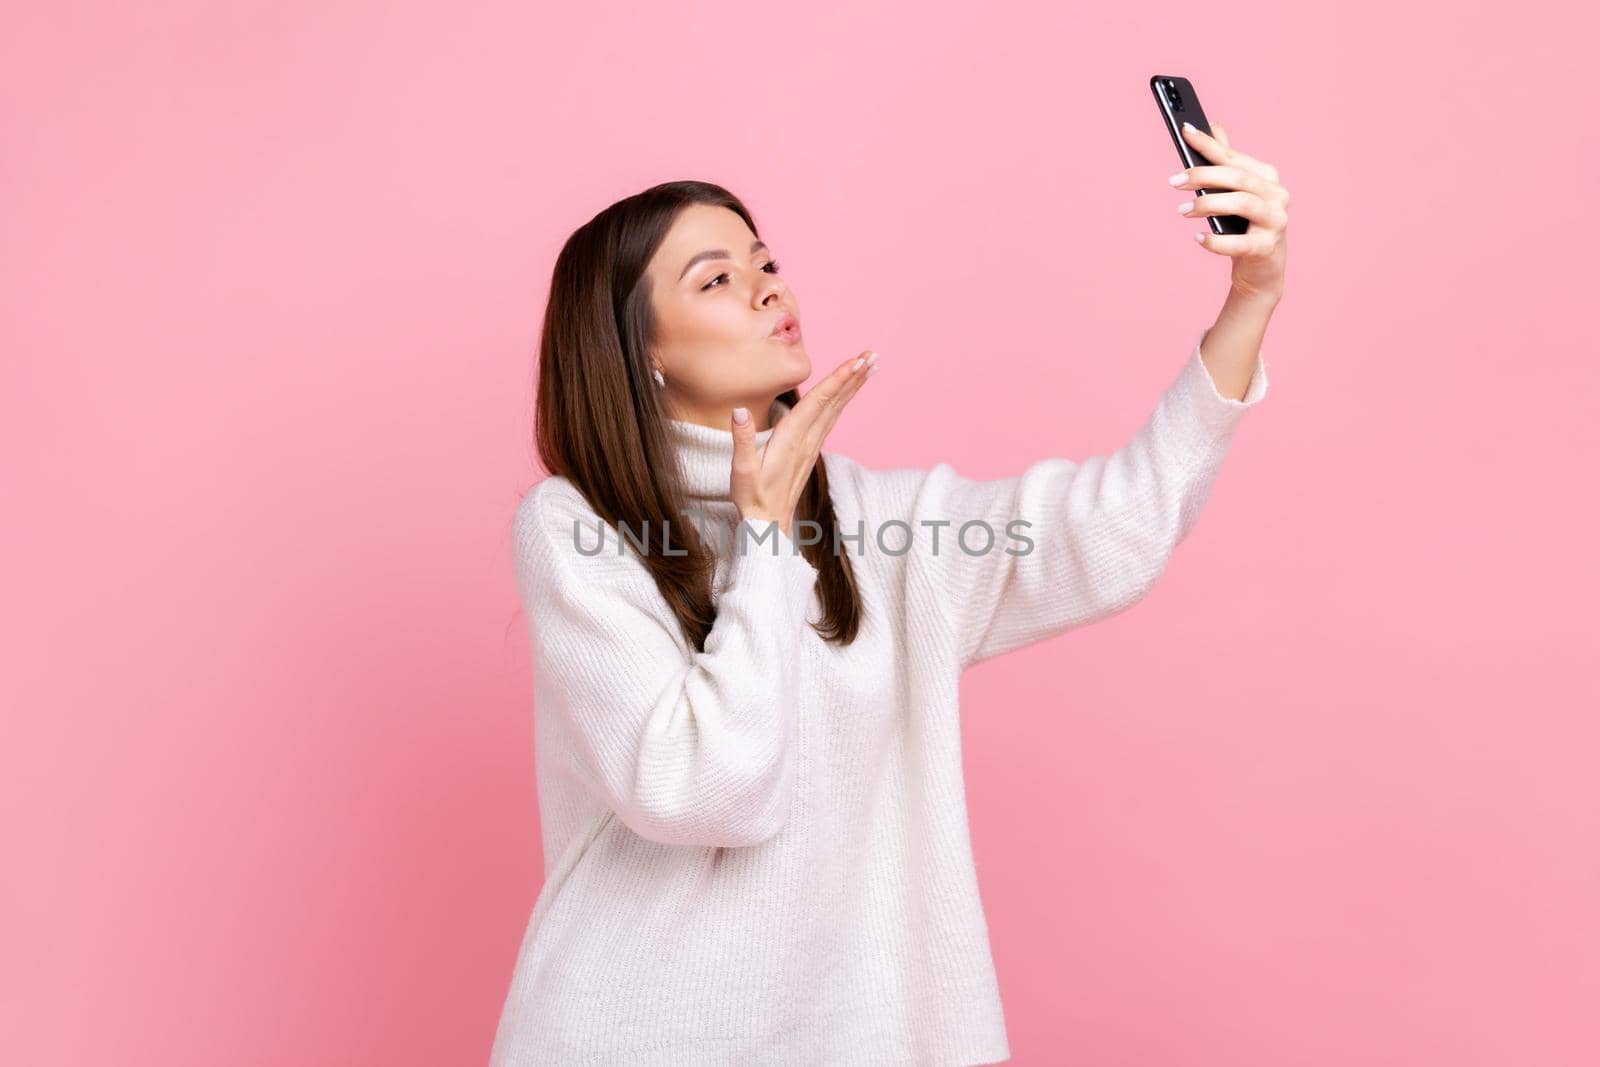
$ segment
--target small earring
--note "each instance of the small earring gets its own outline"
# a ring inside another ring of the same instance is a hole
[[[665,387],[665,382],[664,377],[659,367],[653,369],[652,373],[658,387]]]

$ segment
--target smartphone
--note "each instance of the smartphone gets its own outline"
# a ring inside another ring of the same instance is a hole
[[[1182,134],[1181,124],[1187,121],[1209,135],[1211,131],[1196,93],[1188,79],[1178,76],[1154,75],[1149,81],[1166,125],[1185,167],[1204,166],[1215,163],[1192,148]],[[1248,229],[1248,219],[1236,215],[1204,216],[1214,234],[1245,234]],[[1226,189],[1211,190],[1200,188],[1195,191],[1201,195],[1214,191],[1221,192],[1231,191]]]

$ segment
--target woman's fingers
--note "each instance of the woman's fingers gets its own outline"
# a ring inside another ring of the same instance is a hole
[[[785,451],[792,446],[803,448],[812,440],[820,441],[831,427],[843,403],[852,397],[876,360],[876,354],[869,351],[844,361],[835,370],[805,393],[793,408],[780,421],[768,445],[769,449],[776,444]]]
[[[1213,164],[1234,166],[1251,172],[1271,183],[1278,183],[1278,172],[1272,164],[1258,159],[1230,146],[1223,136],[1209,135],[1193,126],[1185,125],[1182,130],[1187,142]],[[1213,134],[1224,135],[1220,124],[1212,123]]]
[[[870,351],[850,362],[850,372],[839,389],[823,406],[814,420],[805,428],[803,436],[803,447],[814,459],[849,401],[854,397],[867,379],[876,369],[878,355]]]
[[[750,500],[756,477],[761,465],[758,451],[754,443],[754,420],[749,418],[748,409],[736,407],[732,415],[733,456],[730,475],[730,496],[735,503],[742,504]],[[742,412],[746,415],[742,424],[738,416]]]
[[[1181,172],[1183,176],[1181,181],[1169,183],[1176,189],[1234,189],[1252,193],[1263,199],[1277,199],[1282,188],[1253,172],[1231,165],[1203,165],[1189,168]]]
[[[848,359],[804,395],[788,413],[776,423],[765,446],[756,447],[753,422],[733,422],[734,454],[730,486],[734,500],[746,514],[791,515],[826,437],[849,399],[853,397],[874,367],[877,355],[870,352]]]
[[[1285,226],[1287,221],[1286,211],[1276,202],[1266,200],[1253,193],[1238,191],[1210,193],[1179,205],[1180,213],[1188,217],[1199,217],[1219,215],[1238,215],[1262,226]]]
[[[828,375],[805,393],[789,413],[781,421],[780,425],[790,425],[790,434],[809,428],[819,419],[824,411],[837,402],[840,395],[852,381],[864,374],[869,368],[868,357],[876,357],[869,351],[845,360]]]
[[[1171,181],[1176,188],[1212,189],[1179,208],[1186,217],[1237,215],[1250,221],[1245,234],[1218,234],[1201,231],[1194,235],[1206,251],[1233,259],[1231,291],[1243,293],[1268,293],[1281,295],[1290,197],[1275,166],[1233,148],[1221,125],[1213,123],[1211,136],[1190,125],[1183,127],[1184,139],[1209,162],[1185,170]]]

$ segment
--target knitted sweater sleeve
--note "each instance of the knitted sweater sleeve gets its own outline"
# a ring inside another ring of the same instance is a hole
[[[1019,475],[994,481],[959,477],[947,463],[933,468],[918,484],[911,507],[918,519],[943,524],[937,551],[927,563],[948,607],[962,668],[1125,610],[1145,596],[1197,519],[1241,419],[1267,392],[1266,362],[1260,356],[1243,400],[1222,397],[1200,357],[1199,344],[1132,439],[1112,453],[1083,459],[1047,458],[1035,462]],[[988,535],[981,525],[962,532],[963,525],[977,521],[993,531],[993,547],[985,553]]]
[[[758,843],[778,832],[789,810],[796,695],[802,692],[802,641],[817,570],[776,526],[748,521],[744,549],[733,548],[724,589],[703,652],[693,651],[649,571],[631,550],[619,554],[617,529],[605,526],[602,552],[599,521],[569,482],[552,478],[537,486],[516,514],[515,551],[519,585],[533,641],[534,667],[555,705],[537,712],[558,717],[561,736],[570,740],[570,767],[589,790],[640,836],[667,844],[736,847]]]

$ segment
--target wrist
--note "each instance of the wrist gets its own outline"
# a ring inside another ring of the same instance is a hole
[[[787,521],[753,512],[741,513],[741,519],[760,527],[775,526],[786,536],[793,540],[793,535],[791,529],[792,519]]]
[[[1235,283],[1230,285],[1227,302],[1239,307],[1246,307],[1252,310],[1271,312],[1281,300],[1283,295],[1282,287],[1278,286],[1268,289],[1260,289]]]

